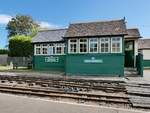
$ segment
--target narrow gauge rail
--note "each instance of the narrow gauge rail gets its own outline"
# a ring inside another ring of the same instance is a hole
[[[42,88],[28,87],[24,87],[14,86],[16,87],[9,85],[0,85],[0,92],[5,92],[9,93],[22,94],[32,95],[45,97],[56,98],[64,98],[73,99],[91,102],[96,102],[98,103],[103,102],[111,104],[117,104],[130,105],[131,103],[129,101],[128,97],[122,96],[112,96],[97,94],[84,93],[74,92],[68,92],[52,90]]]
[[[78,79],[80,80],[75,79],[71,79],[57,78],[43,78],[33,77],[17,76],[0,76],[0,80],[6,80],[12,82],[10,81],[15,81],[19,83],[23,82],[26,83],[30,83],[32,85],[34,82],[37,85],[45,86],[44,85],[48,87],[55,87],[59,88],[66,87],[81,88],[87,90],[85,91],[92,90],[101,90],[107,92],[126,92],[126,90],[124,86],[124,82],[123,81],[119,81],[118,83],[118,81],[102,80],[86,80]]]
[[[38,77],[18,76],[0,76],[0,92],[5,92],[9,93],[18,94],[32,95],[42,97],[46,97],[56,99],[67,99],[85,103],[92,102],[96,103],[101,105],[102,104],[120,107],[125,106],[123,107],[136,108],[130,100],[128,96],[128,93],[126,89],[127,84],[123,81],[105,80],[95,80],[66,78],[64,77],[56,78],[58,77],[54,78],[46,77],[48,78]],[[149,109],[143,106],[142,106],[141,107],[136,109],[144,109],[142,110]],[[72,90],[64,90],[66,87],[69,88],[74,89]],[[96,93],[98,91],[106,92],[104,93]],[[21,84],[26,84],[26,86],[21,86]],[[121,93],[118,95],[113,95],[116,93]],[[13,85],[14,81],[17,85]],[[92,92],[90,91],[95,91],[95,93],[90,93]],[[80,89],[78,90],[74,90],[75,89]]]

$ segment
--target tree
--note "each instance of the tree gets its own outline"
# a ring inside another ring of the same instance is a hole
[[[14,57],[28,57],[32,56],[33,52],[33,47],[31,43],[32,38],[30,36],[20,35],[16,35],[12,37],[9,39],[9,56]]]
[[[8,54],[8,50],[6,49],[0,49],[0,54]]]
[[[32,36],[36,35],[37,31],[39,25],[35,23],[31,17],[29,16],[22,15],[18,15],[10,20],[6,27],[6,28],[8,31],[8,37],[11,37],[17,35],[19,35]]]

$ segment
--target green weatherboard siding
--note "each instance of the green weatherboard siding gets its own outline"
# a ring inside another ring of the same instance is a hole
[[[116,76],[121,75],[119,76],[124,76],[124,55],[122,54],[69,54],[67,55],[66,56],[66,74],[69,75],[73,75],[77,74],[82,75],[94,75],[112,76]]]
[[[150,67],[150,60],[144,60],[143,62],[143,66],[146,67]]]
[[[64,71],[65,69],[64,70],[65,66],[65,55],[44,55],[46,56],[42,55],[37,55],[39,56],[34,56],[34,68],[35,70],[39,70],[54,71]]]

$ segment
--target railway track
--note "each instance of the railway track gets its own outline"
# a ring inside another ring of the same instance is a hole
[[[131,102],[131,100],[129,96],[129,92],[127,92],[126,88],[126,84],[124,81],[104,80],[87,80],[83,79],[63,78],[46,78],[36,77],[16,76],[0,76],[0,92],[11,93],[15,94],[30,95],[40,97],[47,97],[51,99],[69,101],[73,101],[81,103],[88,103],[86,104],[92,103],[100,105],[102,105],[127,108],[131,108],[131,109],[135,107],[137,110],[137,106],[135,106],[135,104]],[[146,106],[140,106],[139,109],[150,109]]]
[[[110,96],[98,94],[82,93],[68,92],[52,90],[41,88],[40,89],[38,88],[32,87],[28,88],[15,86],[16,87],[12,86],[0,85],[0,91],[2,92],[6,92],[22,94],[34,95],[36,96],[49,97],[53,98],[53,97],[57,98],[61,98],[76,99],[81,100],[86,102],[86,101],[90,102],[88,101],[95,102],[105,102],[109,103],[124,104],[128,104],[129,102],[128,103],[128,99],[127,97],[119,96]]]
[[[2,82],[8,81],[10,82],[15,81],[20,84],[23,83],[27,83],[31,85],[36,84],[34,85],[39,85],[43,87],[49,87],[64,88],[69,87],[69,88],[87,91],[92,90],[101,90],[107,92],[126,92],[124,85],[124,82],[113,81],[99,80],[84,80],[78,79],[80,80],[75,79],[71,79],[57,78],[39,78],[31,77],[27,77],[21,76],[23,77],[17,76],[12,76],[14,77],[6,76],[0,76],[1,83]]]

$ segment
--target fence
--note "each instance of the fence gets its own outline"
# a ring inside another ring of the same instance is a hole
[[[24,67],[32,68],[32,58],[28,57],[9,57],[9,62],[12,62],[13,64],[13,68]]]
[[[1,55],[0,56],[0,65],[7,65],[8,63],[8,55],[7,54],[3,54]]]

